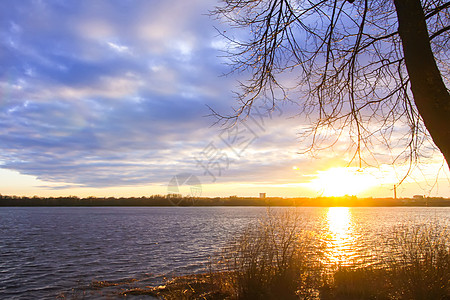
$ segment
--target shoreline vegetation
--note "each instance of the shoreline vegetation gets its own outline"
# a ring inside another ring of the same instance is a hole
[[[277,299],[417,299],[450,299],[450,248],[448,224],[431,221],[425,224],[401,224],[384,237],[378,237],[376,242],[384,247],[378,249],[367,249],[363,251],[376,251],[377,263],[331,264],[325,260],[327,248],[323,238],[304,229],[299,220],[299,215],[294,212],[275,213],[268,211],[267,215],[230,239],[222,251],[212,258],[206,272],[201,274],[194,274],[169,278],[161,285],[140,287],[129,283],[133,281],[116,282],[94,281],[87,288],[77,290],[71,295],[64,295],[64,299],[99,295],[111,297],[145,297],[170,300],[175,299]]]
[[[154,195],[150,196],[121,198],[110,197],[106,198],[96,197],[92,197],[80,198],[76,196],[60,197],[34,197],[0,195],[0,207],[23,206],[133,206],[241,206],[287,206],[300,207],[304,206],[319,207],[331,207],[335,206],[356,207],[393,207],[397,206],[440,207],[450,207],[450,198],[436,197],[426,197],[419,195],[412,198],[358,198],[355,196],[331,197],[321,197],[313,198],[301,197],[293,198],[271,197],[264,198],[231,196],[229,197],[184,197],[172,194],[166,195]]]

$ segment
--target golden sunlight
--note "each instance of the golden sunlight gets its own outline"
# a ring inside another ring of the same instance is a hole
[[[327,218],[330,233],[336,236],[344,236],[348,233],[350,225],[350,221],[351,215],[349,207],[331,207],[328,209]]]
[[[347,207],[330,207],[327,213],[328,233],[327,246],[328,250],[327,253],[328,263],[345,265],[351,261],[354,254],[353,250],[354,238],[352,230],[351,213],[350,209]]]
[[[332,168],[325,171],[318,171],[318,173],[306,186],[318,192],[323,196],[329,197],[334,196],[338,197],[341,196],[349,195],[353,196],[365,191],[374,186],[380,185],[380,182],[371,174],[367,170],[349,167],[347,168],[341,167],[337,168]]]

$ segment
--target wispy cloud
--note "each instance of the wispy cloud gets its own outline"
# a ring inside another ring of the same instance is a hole
[[[124,1],[62,1],[6,0],[0,2],[0,161],[0,167],[36,177],[50,183],[48,189],[67,189],[75,187],[105,187],[162,184],[179,172],[190,172],[202,176],[206,184],[211,180],[196,160],[211,142],[215,142],[218,149],[229,155],[230,164],[221,168],[220,182],[246,182],[288,184],[295,180],[302,182],[306,177],[292,175],[292,165],[299,165],[304,174],[313,174],[318,166],[329,164],[326,158],[319,165],[298,154],[297,134],[302,125],[298,119],[287,119],[296,113],[296,106],[286,106],[282,115],[267,118],[263,128],[241,157],[237,157],[220,138],[220,128],[212,127],[213,119],[203,117],[209,113],[206,104],[226,113],[234,103],[232,91],[236,85],[236,77],[222,77],[228,70],[219,50],[224,48],[224,41],[218,37],[213,25],[218,25],[206,14],[215,4],[206,0],[184,1],[150,1],[146,0]]]

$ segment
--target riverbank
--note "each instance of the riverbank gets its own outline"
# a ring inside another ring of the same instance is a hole
[[[385,244],[382,249],[366,248],[361,250],[379,259],[370,261],[342,261],[332,264],[327,260],[329,248],[321,237],[304,229],[300,225],[298,213],[288,211],[280,214],[268,212],[267,216],[250,225],[246,229],[229,240],[223,250],[211,259],[208,272],[204,273],[168,278],[161,285],[151,286],[121,286],[106,282],[94,283],[92,287],[98,290],[104,287],[118,287],[110,296],[122,297],[147,296],[152,298],[169,300],[176,299],[288,299],[419,299],[450,299],[450,251],[449,230],[448,225],[430,222],[419,226],[415,224],[403,224],[378,241]],[[359,254],[364,258],[364,253]]]
[[[80,198],[75,196],[63,197],[27,197],[0,195],[0,207],[29,206],[84,206],[88,207],[97,206],[144,206],[223,206],[282,206],[305,207],[333,207],[337,206],[346,207],[450,207],[450,198],[417,196],[413,198],[358,198],[354,196],[334,197],[326,197],[308,198],[304,197],[292,198],[270,197],[265,198],[249,197],[239,197],[235,196],[227,197],[183,197],[176,195],[167,195],[165,196],[157,195],[146,197],[115,198],[113,197],[104,198],[94,197]]]
[[[268,210],[264,207],[16,207],[0,209],[0,224],[4,244],[0,251],[0,261],[2,266],[0,298],[54,299],[60,294],[77,290],[77,295],[65,299],[122,299],[118,292],[134,288],[157,287],[178,276],[193,274],[218,273],[229,270],[238,270],[241,275],[221,282],[233,282],[233,291],[244,291],[238,287],[250,286],[244,274],[267,287],[271,281],[276,281],[276,269],[272,268],[262,277],[256,277],[243,266],[251,264],[251,259],[268,262],[271,255],[275,255],[280,243],[276,243],[269,247],[262,242],[270,240],[271,228],[281,228],[275,224],[271,227],[265,221]],[[306,262],[313,262],[318,259],[317,270],[329,269],[335,273],[337,265],[374,266],[392,261],[402,239],[413,241],[413,230],[426,229],[433,225],[437,226],[435,232],[450,227],[450,208],[416,208],[408,207],[386,208],[307,208],[270,208],[271,215],[282,214],[287,211],[297,214],[297,247],[291,247],[303,251],[301,246],[308,246],[310,253]],[[297,269],[306,279],[296,283],[302,288],[307,284],[320,288],[320,282],[314,283],[312,279],[320,280],[320,276],[304,276],[315,271],[314,265],[299,264]],[[437,274],[437,268],[430,266],[429,271],[420,274]],[[430,247],[419,247],[428,251],[421,254],[432,257]],[[129,296],[133,299],[151,299],[150,296]],[[110,298],[97,297],[98,293],[111,294]],[[255,224],[267,224],[266,229],[260,226],[255,228]],[[277,230],[279,238],[286,231]],[[254,264],[253,269],[258,270],[260,264]],[[234,265],[234,256],[239,258]]]

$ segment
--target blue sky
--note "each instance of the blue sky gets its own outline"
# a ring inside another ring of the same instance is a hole
[[[215,119],[208,116],[208,105],[226,114],[235,103],[232,91],[237,89],[237,80],[245,80],[245,74],[223,75],[229,71],[226,58],[222,57],[225,43],[214,27],[225,28],[224,24],[206,15],[214,6],[214,2],[205,0],[179,1],[126,0],[114,1],[71,1],[5,0],[0,3],[0,193],[23,195],[137,196],[167,193],[167,183],[176,175],[182,173],[196,175],[202,183],[203,196],[254,195],[264,191],[273,196],[317,196],[322,192],[307,185],[330,167],[344,167],[348,157],[337,149],[327,150],[315,158],[299,154],[298,133],[304,126],[304,120],[292,117],[297,114],[296,105],[282,105],[271,113],[265,112],[262,102],[252,118],[230,130],[213,125]],[[427,160],[400,190],[406,196],[420,194],[450,196],[448,169],[442,167],[442,157],[434,151]],[[373,176],[390,177],[360,195],[390,196],[392,185],[401,177],[406,166],[393,167],[380,165]],[[238,131],[241,139],[236,141]]]

